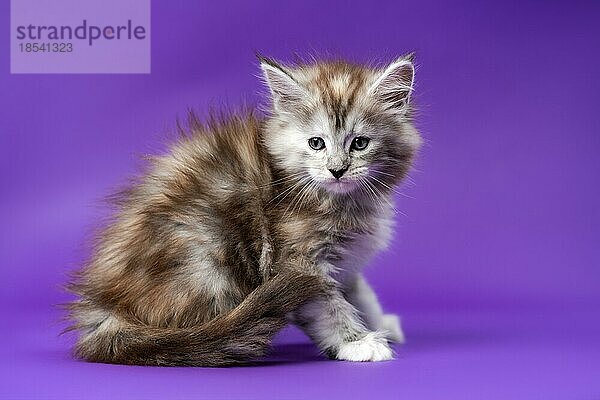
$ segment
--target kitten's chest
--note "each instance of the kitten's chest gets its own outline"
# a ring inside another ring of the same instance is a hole
[[[322,265],[329,270],[325,271],[340,281],[344,281],[346,276],[361,271],[372,259],[375,255],[386,248],[391,240],[393,220],[390,216],[379,215],[368,221],[367,229],[357,232],[349,232],[348,240],[333,244],[323,252],[322,257],[327,262]]]
[[[343,281],[346,275],[361,271],[378,252],[386,248],[392,236],[393,220],[393,213],[389,210],[383,210],[364,217],[353,215],[336,215],[308,220],[288,221],[285,231],[292,233],[288,236],[291,252],[306,257],[311,257],[322,270],[338,280]]]

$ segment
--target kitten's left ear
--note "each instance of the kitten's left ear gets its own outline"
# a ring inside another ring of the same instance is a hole
[[[274,109],[281,111],[289,111],[294,113],[306,98],[307,94],[305,90],[294,78],[291,71],[271,59],[258,55],[265,81],[271,92]]]
[[[368,91],[373,95],[377,97],[390,109],[400,111],[405,111],[406,107],[409,103],[414,83],[414,53],[410,53],[397,59],[376,75],[375,81]]]

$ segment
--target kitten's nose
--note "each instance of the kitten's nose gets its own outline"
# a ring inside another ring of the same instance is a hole
[[[333,176],[337,179],[341,179],[340,178],[348,169],[348,167],[344,167],[346,168],[336,169],[338,170],[330,169],[329,170]]]

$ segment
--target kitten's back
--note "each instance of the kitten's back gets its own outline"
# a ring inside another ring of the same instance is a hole
[[[95,320],[88,321],[96,307],[125,312],[145,323],[161,326],[188,326],[207,321],[232,309],[263,280],[259,270],[265,222],[262,212],[268,195],[270,176],[269,167],[260,145],[260,121],[250,114],[211,121],[205,125],[192,124],[189,132],[173,145],[167,154],[153,159],[147,173],[117,196],[118,209],[113,221],[99,236],[92,258],[71,288],[84,299],[74,304],[75,316],[86,325],[97,324]]]

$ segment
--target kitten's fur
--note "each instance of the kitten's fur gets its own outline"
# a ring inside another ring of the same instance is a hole
[[[191,125],[190,132],[173,145],[167,155],[154,158],[148,172],[117,197],[117,214],[98,239],[92,258],[70,286],[80,299],[70,305],[74,326],[80,333],[75,354],[89,361],[130,364],[222,366],[240,363],[263,355],[273,335],[290,320],[298,325],[332,358],[356,361],[379,361],[393,358],[388,341],[403,341],[398,317],[383,313],[371,288],[361,275],[361,268],[388,243],[393,221],[392,190],[406,174],[421,140],[412,123],[410,98],[414,74],[412,55],[399,58],[383,69],[374,69],[338,61],[285,66],[261,57],[261,66],[273,99],[271,115],[261,120],[252,113]],[[308,146],[311,137],[321,137],[326,147],[318,151]],[[353,140],[357,136],[370,138],[365,150],[356,150]],[[348,169],[338,181],[331,173]]]

